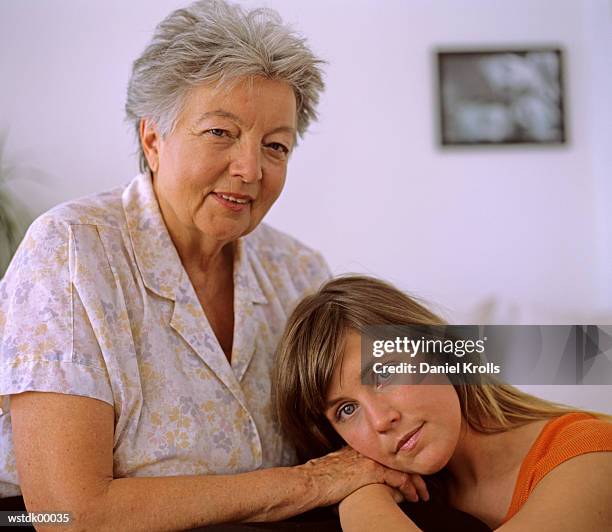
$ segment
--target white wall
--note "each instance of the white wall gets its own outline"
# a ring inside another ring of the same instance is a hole
[[[490,294],[527,303],[574,311],[598,308],[611,300],[602,293],[601,257],[598,237],[596,180],[591,170],[589,83],[582,1],[452,1],[384,3],[385,9],[372,2],[333,3],[322,18],[302,15],[299,23],[321,53],[330,59],[327,93],[322,106],[323,120],[295,158],[308,169],[308,178],[294,177],[271,219],[321,246],[336,270],[366,270],[386,277],[452,309]],[[519,45],[533,43],[558,43],[567,50],[570,145],[562,148],[519,148],[442,151],[435,146],[431,52],[433,45]],[[323,205],[316,217],[312,215],[312,205]],[[313,184],[313,176],[325,178]]]
[[[585,16],[583,20],[583,30],[587,39],[589,74],[589,100],[590,134],[589,141],[592,151],[592,170],[596,183],[596,196],[598,203],[598,212],[597,236],[602,254],[600,275],[602,280],[601,291],[608,306],[612,300],[612,207],[612,136],[612,0],[598,0],[585,2]]]
[[[368,0],[268,1],[264,4],[275,8],[307,38],[316,52],[328,60],[327,89],[320,106],[321,117],[293,156],[286,192],[268,216],[269,222],[323,251],[335,272],[364,271],[390,279],[402,287],[437,303],[450,316],[464,316],[467,309],[489,295],[530,309],[522,321],[595,321],[612,307],[612,215],[610,210],[612,154],[612,7],[609,0]],[[58,202],[126,182],[137,170],[132,133],[122,122],[125,90],[131,62],[145,45],[155,24],[173,8],[185,4],[177,0],[85,1],[81,0],[0,2],[0,127],[10,130],[5,157],[27,175],[43,172],[43,182],[23,185],[21,192],[35,211],[45,209]],[[565,48],[569,144],[563,147],[441,150],[435,145],[435,100],[432,57],[434,46],[522,46],[533,44],[555,44]],[[263,2],[243,1],[252,6]]]

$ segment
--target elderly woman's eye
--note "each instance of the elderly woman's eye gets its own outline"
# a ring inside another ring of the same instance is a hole
[[[270,148],[274,151],[285,154],[288,154],[289,150],[287,147],[282,144],[277,142],[274,142],[267,145]]]
[[[218,128],[212,128],[207,130],[204,132],[213,136],[220,137],[222,137],[228,135],[228,134],[227,130],[222,129]]]
[[[350,416],[354,413],[356,409],[355,405],[351,403],[348,403],[343,405],[337,410],[336,415],[336,420],[341,421],[345,418]]]

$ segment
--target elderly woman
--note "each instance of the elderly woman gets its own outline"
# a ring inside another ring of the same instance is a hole
[[[284,439],[272,414],[270,373],[277,340],[294,305],[330,275],[320,255],[260,221],[282,192],[290,153],[313,117],[322,85],[319,62],[301,40],[289,31],[272,11],[247,12],[219,1],[202,1],[174,12],[158,26],[152,41],[133,67],[125,109],[139,136],[142,173],[122,188],[62,205],[41,216],[32,226],[0,285],[1,421],[0,497],[23,496],[28,509],[69,512],[78,528],[124,530],[168,530],[229,521],[278,520],[316,506],[333,504],[365,484],[382,481],[405,490],[408,476],[382,466],[348,449],[296,467],[294,450]]]

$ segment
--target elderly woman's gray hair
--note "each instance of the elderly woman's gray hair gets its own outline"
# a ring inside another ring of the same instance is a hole
[[[126,108],[127,119],[134,127],[138,138],[140,119],[147,118],[153,120],[164,137],[171,132],[180,113],[185,97],[191,88],[199,84],[214,83],[222,84],[244,78],[259,76],[285,82],[293,87],[297,104],[298,135],[303,135],[311,121],[316,119],[316,108],[320,93],[324,88],[320,67],[324,62],[313,55],[303,39],[286,26],[275,11],[262,8],[249,11],[221,0],[200,0],[183,9],[176,10],[158,25],[151,41],[142,54],[134,63],[128,89]],[[144,173],[149,165],[139,144],[140,167]]]

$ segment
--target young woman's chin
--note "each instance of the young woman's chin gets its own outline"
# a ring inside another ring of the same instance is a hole
[[[401,471],[414,474],[427,475],[435,474],[445,467],[449,461],[452,455],[452,449],[444,447],[440,448],[434,444],[423,449],[412,457],[402,457],[401,454],[396,454],[394,458],[383,464],[391,468]]]

